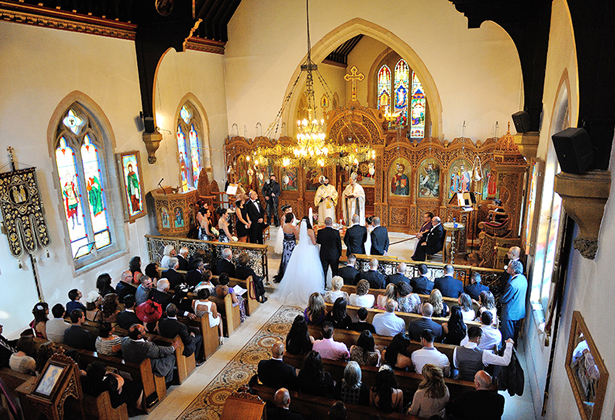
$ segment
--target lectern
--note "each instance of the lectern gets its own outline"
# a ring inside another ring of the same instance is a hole
[[[161,236],[182,237],[186,237],[191,228],[196,227],[196,211],[195,207],[198,197],[198,190],[191,190],[184,192],[177,192],[171,187],[165,187],[150,192],[155,202],[155,211],[157,228]]]

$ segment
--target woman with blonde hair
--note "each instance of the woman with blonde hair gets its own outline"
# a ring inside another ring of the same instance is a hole
[[[390,283],[386,286],[385,293],[377,296],[376,302],[376,307],[379,309],[386,310],[386,303],[389,299],[396,300],[397,298],[397,293],[395,284]]]
[[[349,298],[348,293],[344,291],[341,291],[342,286],[344,285],[343,278],[339,276],[334,276],[332,279],[332,290],[326,292],[324,298],[325,302],[330,303],[335,303],[336,299],[341,297],[348,302]]]
[[[449,314],[449,309],[447,304],[443,300],[441,292],[437,289],[432,289],[428,302],[433,306],[433,317],[447,317]]]
[[[445,383],[442,370],[438,367],[432,364],[424,364],[422,371],[423,381],[419,384],[418,389],[414,395],[411,406],[405,414],[416,416],[427,419],[433,416],[439,416],[444,419],[445,413],[445,407],[449,400],[450,396],[449,391]]]
[[[368,308],[372,308],[374,304],[375,299],[374,295],[368,294],[369,290],[369,283],[366,279],[361,279],[358,283],[356,287],[356,293],[351,293],[350,298],[349,296],[350,302],[349,300],[350,305],[363,307]]]
[[[310,295],[307,307],[304,312],[304,316],[306,320],[309,325],[320,325],[324,322],[326,314],[325,302],[321,294],[317,292],[315,292]]]
[[[177,253],[173,245],[169,244],[165,246],[163,253],[163,257],[160,262],[160,266],[165,267],[169,266],[168,265],[168,260],[172,257],[176,257]]]

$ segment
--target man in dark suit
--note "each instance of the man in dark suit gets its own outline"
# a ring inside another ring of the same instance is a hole
[[[367,322],[367,318],[368,314],[367,309],[362,306],[357,312],[357,314],[359,321],[351,324],[350,329],[351,330],[359,332],[363,332],[365,330],[369,330],[372,334],[376,334],[376,331],[374,327],[371,323]]]
[[[489,287],[481,284],[481,277],[479,272],[473,272],[471,278],[471,284],[466,285],[464,288],[464,292],[469,295],[472,299],[477,300],[479,299],[479,295],[484,291],[489,291]]]
[[[360,273],[355,267],[356,261],[356,257],[352,254],[347,254],[347,264],[343,267],[338,270],[338,275],[342,277],[345,285],[356,285],[357,281],[357,277]]]
[[[284,388],[280,388],[274,395],[274,401],[275,407],[272,407],[269,402],[267,405],[267,420],[303,420],[303,417],[299,414],[292,412],[289,408],[291,400],[290,395],[288,389]]]
[[[528,284],[526,278],[523,274],[523,264],[518,261],[511,261],[507,267],[507,271],[511,278],[504,290],[504,294],[500,297],[501,309],[501,324],[502,340],[505,341],[510,338],[517,342],[518,331],[521,321],[525,318],[526,308],[526,297]]]
[[[440,291],[444,297],[448,297],[457,298],[463,293],[463,283],[453,277],[454,271],[454,267],[448,263],[444,268],[445,276],[440,278],[437,278],[434,283],[434,287]]]
[[[250,243],[254,243],[263,244],[263,235],[265,212],[263,207],[259,201],[257,193],[254,191],[250,191],[250,200],[245,204],[251,225],[249,229],[250,237]]]
[[[178,310],[175,304],[171,303],[166,306],[167,317],[160,319],[158,324],[160,334],[164,337],[172,339],[179,335],[184,345],[183,355],[188,357],[195,353],[196,365],[200,366],[203,362],[199,355],[203,344],[203,336],[189,331],[187,326],[177,320],[177,316]]]
[[[474,383],[476,391],[465,392],[447,404],[446,410],[454,419],[465,420],[481,418],[498,420],[501,419],[504,411],[505,399],[504,397],[491,389],[492,385],[492,378],[486,371],[480,370],[474,375]]]
[[[190,267],[189,264],[189,258],[188,256],[189,252],[188,248],[184,247],[182,247],[179,252],[177,256],[179,262],[179,266],[177,269],[184,271],[188,271]]]
[[[152,288],[149,295],[149,299],[153,300],[153,301],[158,303],[163,309],[167,307],[167,305],[171,303],[172,297],[168,292],[170,285],[168,279],[162,278],[157,282],[156,288]]]
[[[124,303],[124,298],[129,294],[135,295],[136,288],[133,284],[133,278],[132,273],[128,270],[126,270],[121,273],[119,282],[116,287],[116,292],[118,296],[120,303]]]
[[[332,271],[332,275],[334,276],[338,275],[339,260],[342,253],[342,248],[340,235],[338,230],[332,228],[332,219],[328,216],[325,220],[325,228],[318,231],[317,238],[317,243],[321,245],[320,252],[320,258],[325,278],[325,288],[326,286],[326,280],[328,268],[330,265]]]
[[[149,358],[154,375],[161,377],[165,377],[165,381],[168,385],[173,379],[173,369],[175,365],[175,357],[174,352],[179,347],[179,343],[175,342],[170,346],[160,346],[154,343],[145,340],[146,331],[144,326],[138,324],[130,327],[128,336],[122,338],[121,342],[122,356],[125,361],[131,363],[140,364],[144,359]]]
[[[435,322],[431,318],[433,311],[433,306],[427,302],[422,304],[422,318],[416,321],[411,322],[408,326],[408,332],[410,339],[416,341],[420,341],[421,332],[426,329],[430,329],[435,333],[435,342],[442,342],[443,337],[443,333],[441,325]]]
[[[365,254],[365,247],[364,245],[367,239],[367,228],[360,225],[360,220],[359,216],[355,214],[352,218],[353,225],[349,228],[347,230],[344,238],[344,242],[347,248],[347,254]]]
[[[142,324],[142,321],[139,319],[134,311],[135,307],[135,295],[128,295],[124,297],[125,310],[119,313],[116,318],[118,325],[123,329],[128,329],[134,324]]]
[[[271,173],[270,180],[264,184],[262,189],[262,193],[265,198],[267,207],[266,211],[267,215],[267,224],[271,226],[272,220],[277,228],[280,224],[278,214],[278,205],[280,193],[280,187],[279,183],[277,183],[275,175]]]
[[[205,266],[203,260],[196,258],[193,263],[196,268],[187,272],[185,279],[185,283],[186,283],[190,286],[194,287],[203,280],[203,274],[205,270]]]
[[[258,364],[258,376],[261,382],[265,385],[275,389],[283,388],[294,389],[296,388],[296,372],[295,368],[283,362],[284,346],[283,341],[277,341],[271,346],[272,358],[268,360],[261,360]]]
[[[229,276],[234,278],[236,274],[235,266],[232,261],[232,252],[230,248],[224,248],[222,252],[222,259],[218,261],[216,269],[216,274],[220,275],[223,272],[228,274]]]
[[[398,265],[397,269],[397,273],[391,275],[387,277],[386,282],[387,286],[390,283],[396,284],[402,282],[409,284],[410,284],[410,279],[408,279],[405,275],[406,269],[407,271],[407,265],[403,262]]]
[[[174,290],[179,284],[184,283],[184,276],[176,271],[179,266],[179,259],[176,257],[172,257],[167,260],[167,267],[163,267],[164,270],[161,274],[162,278],[166,278],[169,280],[170,288]]]
[[[71,312],[70,316],[72,324],[64,333],[64,344],[65,344],[75,349],[81,349],[95,351],[95,343],[96,337],[90,332],[82,327],[82,323],[86,321],[85,313],[80,309],[75,309]]]
[[[427,276],[428,269],[426,264],[418,264],[418,269],[421,276],[412,278],[410,284],[412,287],[414,293],[421,294],[429,295],[433,289],[434,285],[434,282],[430,280]]]
[[[386,228],[380,226],[380,217],[374,217],[372,223],[375,227],[372,231],[370,235],[372,244],[371,245],[371,255],[387,255],[389,244],[388,232]]]
[[[418,244],[412,257],[413,261],[425,261],[427,255],[433,255],[442,250],[444,239],[444,230],[439,217],[435,216],[432,220],[432,224],[433,226],[426,236],[425,242]]]
[[[386,276],[378,271],[378,261],[375,257],[370,262],[370,268],[368,271],[360,273],[360,278],[367,280],[370,284],[370,289],[384,289],[386,286]]]
[[[262,278],[256,274],[252,268],[248,266],[250,259],[249,255],[245,252],[242,252],[237,259],[236,273],[235,274],[237,279],[245,280],[251,276],[254,283],[255,291],[257,300],[263,303],[267,301],[265,294],[265,290]]]

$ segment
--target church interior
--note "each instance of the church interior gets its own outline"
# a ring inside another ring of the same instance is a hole
[[[138,0],[126,1],[4,0],[0,2],[0,124],[4,130],[0,140],[0,207],[3,212],[0,239],[0,320],[5,338],[17,338],[32,320],[31,308],[36,302],[65,303],[70,289],[95,290],[98,275],[109,272],[115,285],[133,256],[140,256],[144,266],[160,256],[165,243],[182,243],[196,223],[195,202],[201,198],[214,206],[231,207],[227,186],[260,192],[273,174],[281,186],[278,206],[290,205],[298,219],[318,210],[316,197],[324,175],[339,194],[333,216],[335,227],[349,226],[352,216],[342,192],[352,182],[364,190],[362,217],[378,217],[391,234],[391,241],[409,242],[388,253],[408,262],[413,249],[408,239],[421,228],[426,211],[441,217],[449,238],[431,264],[453,262],[467,271],[502,272],[507,249],[519,245],[528,285],[525,317],[518,346],[524,360],[530,419],[615,419],[615,391],[607,372],[615,372],[615,340],[608,337],[612,294],[606,285],[615,251],[615,205],[610,204],[612,149],[615,121],[615,36],[613,7],[600,0],[430,0],[389,0],[376,2],[272,0]],[[272,302],[263,304],[225,345],[183,385],[173,389],[151,418],[186,418],[184,410],[279,309]],[[581,386],[569,358],[581,335],[587,340],[600,372],[590,391]],[[258,272],[273,277],[280,257],[272,253],[276,233],[271,225],[264,247],[247,248],[258,261]],[[323,134],[322,138],[296,139],[314,127]],[[211,244],[212,253],[223,247]]]

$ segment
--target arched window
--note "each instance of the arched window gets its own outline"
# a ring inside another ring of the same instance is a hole
[[[199,175],[203,166],[203,148],[202,144],[203,128],[201,117],[193,104],[187,100],[181,107],[177,124],[177,140],[182,191],[198,187],[198,183]]]
[[[391,78],[391,71],[387,65],[383,65],[380,69],[378,73],[378,109],[383,111],[386,115],[390,110],[390,100]]]
[[[412,73],[411,106],[410,104],[411,112],[411,119],[410,138],[424,138],[425,134],[425,116],[426,100],[423,88],[414,70]]]
[[[408,107],[409,75],[409,68],[405,60],[401,59],[397,63],[395,67],[395,81],[394,85],[395,91],[395,113],[399,113],[401,117],[400,121],[402,126],[407,125]]]
[[[106,171],[103,133],[93,115],[78,103],[73,103],[63,115],[56,129],[55,146],[55,161],[60,185],[63,211],[70,240],[71,253],[74,260],[80,262],[77,267],[90,263],[92,258],[105,256],[104,250],[113,252],[114,238],[113,229],[109,223],[111,218],[107,208],[108,197],[107,192],[108,181]]]

